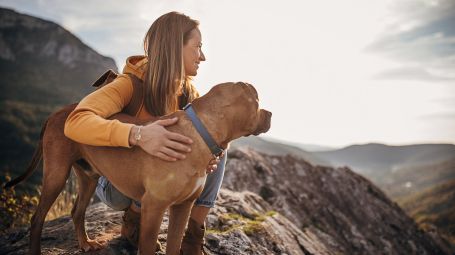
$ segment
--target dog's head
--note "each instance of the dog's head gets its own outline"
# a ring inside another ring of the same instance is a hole
[[[245,106],[251,109],[244,109],[249,113],[247,117],[247,127],[248,127],[247,131],[247,135],[258,135],[266,132],[270,129],[271,125],[271,119],[272,113],[264,109],[259,109],[259,100],[257,91],[254,86],[248,83],[238,82],[234,86],[239,86],[245,91],[244,96],[248,102]]]
[[[250,84],[242,82],[233,83],[231,82],[220,84],[215,86],[205,95],[210,98],[210,107],[218,108],[223,119],[223,124],[229,126],[228,137],[232,140],[243,136],[256,135],[267,132],[270,128],[271,124],[271,119],[272,113],[266,110],[259,108],[259,103],[258,94],[255,88]]]

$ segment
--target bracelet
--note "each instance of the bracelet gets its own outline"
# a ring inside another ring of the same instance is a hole
[[[134,134],[134,138],[136,142],[136,144],[140,141],[142,136],[141,135],[141,130],[142,126],[139,126],[137,131],[135,135]]]

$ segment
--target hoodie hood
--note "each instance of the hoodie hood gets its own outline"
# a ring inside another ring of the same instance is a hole
[[[142,80],[144,80],[145,71],[147,62],[147,57],[142,55],[143,56],[131,56],[127,58],[125,66],[123,69],[123,74],[127,74],[129,73],[134,75]]]

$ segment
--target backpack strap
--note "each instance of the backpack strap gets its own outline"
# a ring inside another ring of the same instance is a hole
[[[127,114],[131,116],[136,116],[140,109],[140,107],[143,101],[144,91],[143,81],[141,80],[136,76],[132,74],[128,73],[127,75],[129,76],[132,82],[133,88],[133,94],[131,99],[127,106],[126,105],[122,111],[122,112]]]
[[[129,103],[123,108],[122,112],[131,116],[136,116],[140,109],[143,100],[144,90],[143,82],[136,76],[132,74],[127,73],[132,83],[133,89],[133,94],[131,99]],[[118,75],[114,70],[109,69],[92,84],[92,86],[98,89],[112,82]]]
[[[91,86],[99,88],[113,81],[118,75],[116,72],[111,69],[109,69],[94,82]]]

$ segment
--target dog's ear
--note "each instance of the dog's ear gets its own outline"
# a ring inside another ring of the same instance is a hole
[[[256,99],[258,99],[258,95],[257,91],[254,86],[248,83],[244,83],[252,90],[254,97],[255,95]]]
[[[258,99],[258,94],[256,89],[251,84],[244,82],[237,82],[236,85],[238,85],[242,87],[247,93],[251,94],[253,98]]]

